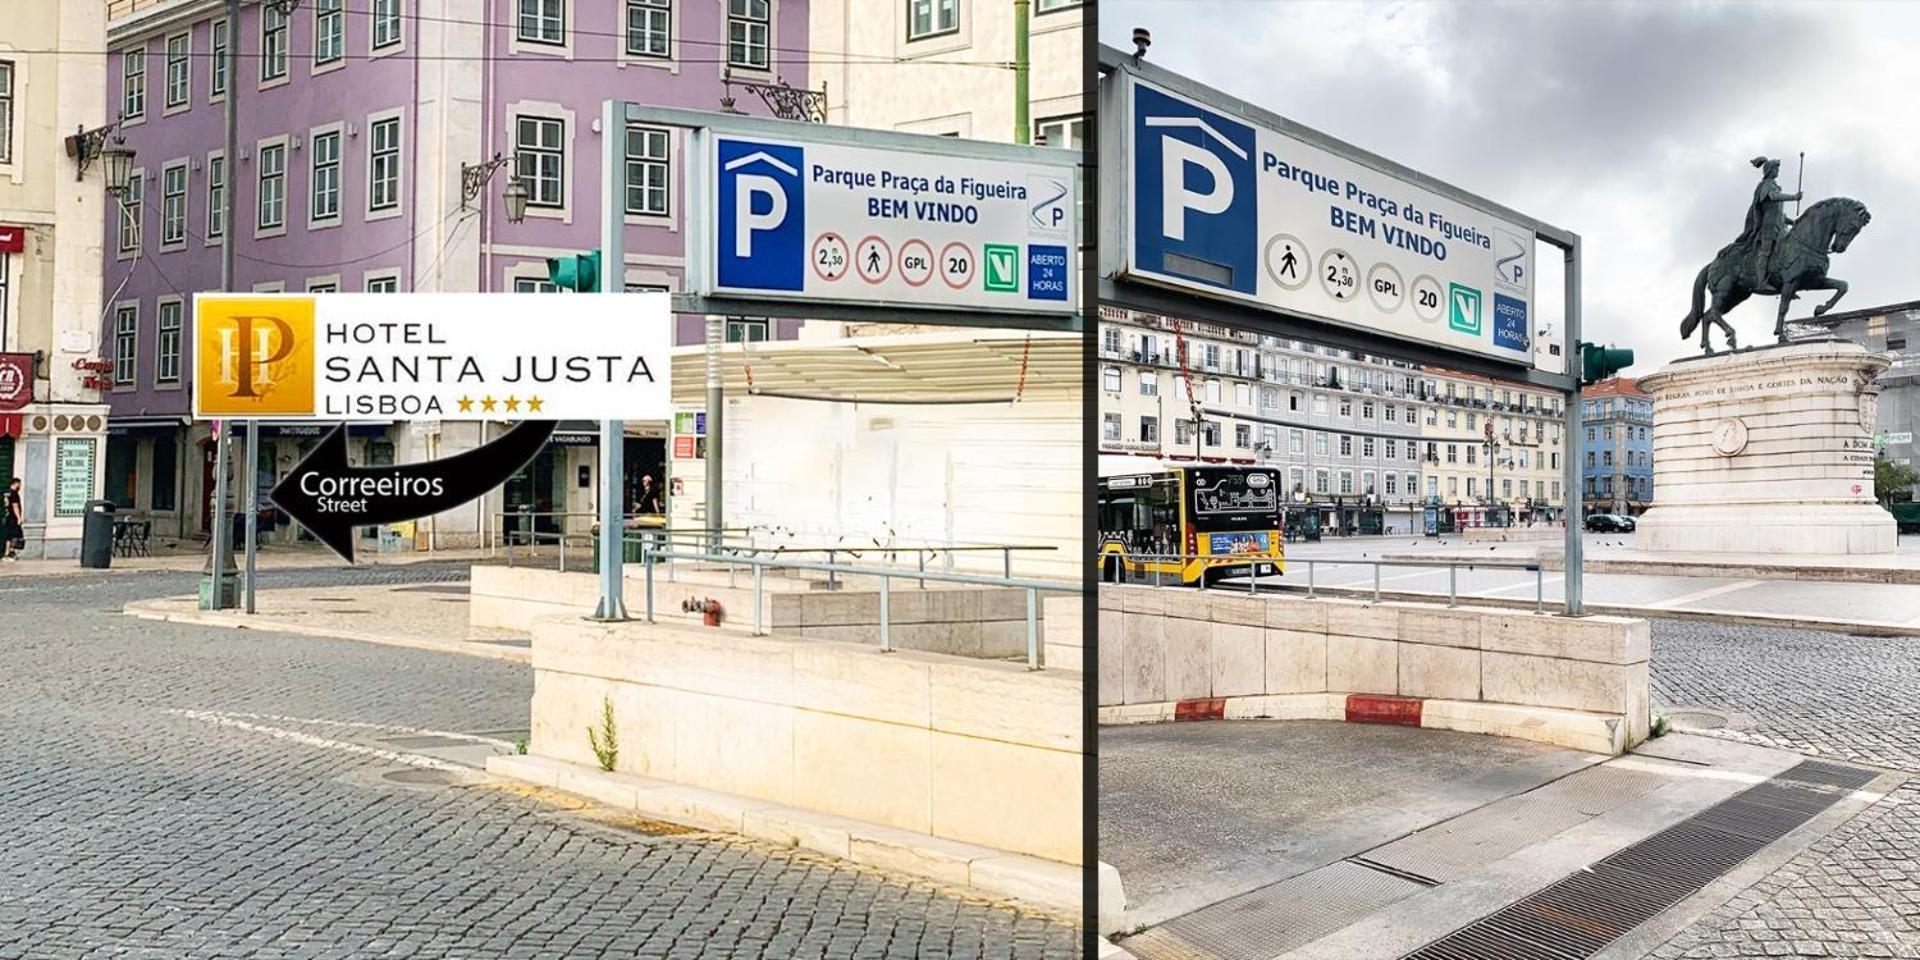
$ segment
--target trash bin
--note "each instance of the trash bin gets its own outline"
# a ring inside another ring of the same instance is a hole
[[[103,569],[110,566],[114,538],[115,506],[111,501],[95,500],[87,503],[83,523],[80,563],[81,567]]]

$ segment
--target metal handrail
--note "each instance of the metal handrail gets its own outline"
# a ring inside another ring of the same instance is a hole
[[[773,559],[741,554],[662,550],[643,543],[644,593],[644,613],[647,623],[655,620],[655,567],[660,560],[702,561],[719,564],[749,566],[753,576],[753,636],[764,636],[764,578],[766,569],[808,570],[828,573],[831,580],[839,575],[873,576],[880,580],[879,605],[880,651],[894,653],[891,638],[890,587],[893,578],[950,583],[1025,590],[1026,601],[1027,661],[1029,670],[1039,670],[1038,593],[1044,591],[1078,594],[1082,588],[1075,584],[982,575],[905,570],[889,567],[862,566],[840,563]]]
[[[1254,565],[1267,563],[1304,564],[1307,572],[1306,593],[1309,598],[1316,595],[1315,566],[1365,565],[1373,568],[1372,599],[1377,603],[1381,600],[1380,570],[1384,567],[1446,568],[1449,574],[1448,607],[1458,607],[1458,572],[1461,567],[1520,570],[1535,573],[1535,613],[1544,613],[1544,568],[1539,562],[1435,559],[1431,560],[1379,560],[1371,559],[1248,557],[1243,560],[1227,555],[1127,553],[1119,556],[1122,562],[1119,570],[1124,583],[1126,562],[1185,564],[1192,560],[1216,561],[1212,566],[1248,567],[1248,594],[1257,593],[1259,578],[1251,572]],[[1153,570],[1153,586],[1161,586],[1160,569]],[[1199,589],[1207,589],[1204,575],[1199,582]],[[1104,566],[1107,558],[1103,555],[1098,561]],[[1347,590],[1351,588],[1335,587],[1328,589]]]

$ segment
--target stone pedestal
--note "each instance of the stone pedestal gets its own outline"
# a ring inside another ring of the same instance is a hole
[[[1846,340],[1798,343],[1678,360],[1638,383],[1654,397],[1654,506],[1638,521],[1636,549],[1676,553],[1889,554],[1897,548],[1893,517],[1874,501],[1872,431],[1879,389],[1874,379],[1891,364],[1888,358]]]

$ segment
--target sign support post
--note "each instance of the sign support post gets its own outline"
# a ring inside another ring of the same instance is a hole
[[[1570,616],[1584,616],[1583,577],[1583,524],[1581,450],[1583,431],[1580,394],[1581,362],[1579,345],[1581,336],[1579,240],[1576,236],[1564,251],[1565,328],[1563,352],[1572,384],[1565,416],[1566,441],[1563,445],[1564,458],[1563,473],[1565,520],[1563,597],[1565,613]]]
[[[249,421],[246,426],[245,462],[241,488],[245,503],[245,555],[244,600],[243,611],[248,614],[255,614],[255,580],[257,571],[258,477],[258,448],[260,427],[257,422]]]
[[[593,619],[603,621],[622,621],[629,618],[623,600],[624,535],[624,428],[622,420],[603,420],[600,441],[600,596]],[[611,100],[604,102],[602,122],[602,201],[600,293],[618,295],[625,292],[624,243],[626,185],[625,168],[625,102]]]

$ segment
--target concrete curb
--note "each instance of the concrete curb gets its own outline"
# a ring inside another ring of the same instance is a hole
[[[1720,564],[1691,560],[1630,559],[1588,556],[1583,559],[1583,571],[1590,573],[1632,574],[1737,579],[1790,580],[1816,582],[1904,584],[1920,584],[1920,567],[1850,567],[1837,564],[1772,564],[1730,563]],[[1471,562],[1486,555],[1454,551],[1445,553],[1387,553],[1381,559],[1396,561],[1452,560],[1459,562]],[[1515,562],[1537,563],[1547,571],[1564,571],[1564,554],[1548,548],[1532,558],[1516,557],[1499,559]]]
[[[1622,717],[1570,710],[1497,703],[1335,692],[1323,693],[1255,695],[1197,700],[1099,706],[1096,720],[1103,726],[1199,720],[1318,720],[1388,724],[1504,736],[1617,757],[1625,751],[1625,726]]]
[[[1853,621],[1825,618],[1779,616],[1735,611],[1636,606],[1586,602],[1585,607],[1589,614],[1611,615],[1653,619],[1707,620],[1745,625],[1842,633],[1874,637],[1920,636],[1920,625],[1870,621]],[[1465,605],[1534,611],[1534,601],[1461,594],[1459,600]],[[1378,597],[1383,600],[1431,603],[1446,595],[1422,592],[1382,590]],[[1314,595],[1326,594],[1371,599],[1374,595],[1371,587],[1315,586]],[[1275,592],[1306,596],[1306,588],[1301,585],[1262,585],[1261,593]],[[1209,592],[1246,592],[1230,586],[1214,587]],[[1559,604],[1550,600],[1544,605],[1547,611],[1556,612]]]
[[[855,820],[631,774],[602,771],[544,757],[515,755],[489,757],[486,772],[585,797],[627,813],[717,831],[733,833],[781,846],[799,848],[883,870],[919,876],[993,898],[1010,899],[1078,921],[1083,913],[1083,871],[1080,867]]]
[[[257,615],[252,617],[227,611],[171,610],[157,605],[165,602],[194,599],[177,597],[137,601],[126,604],[122,613],[141,619],[266,632],[306,635],[502,660],[522,664],[531,664],[531,650],[473,641],[462,642],[433,640],[274,621]]]

